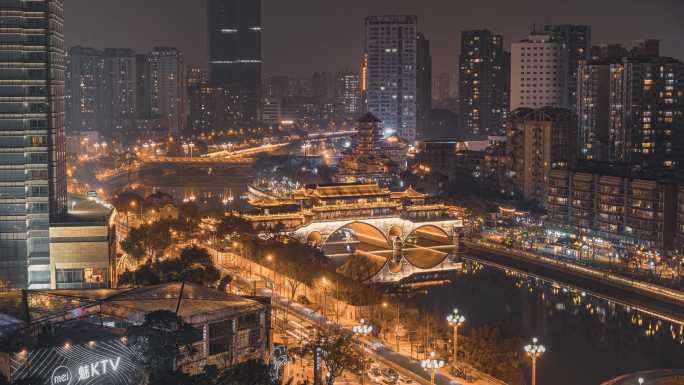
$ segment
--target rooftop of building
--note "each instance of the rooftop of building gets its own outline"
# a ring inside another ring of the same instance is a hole
[[[143,323],[146,314],[159,310],[175,311],[189,324],[199,324],[210,321],[223,319],[243,313],[262,309],[264,305],[256,300],[230,294],[192,283],[173,282],[138,288],[109,289],[32,290],[26,292],[26,302],[22,296],[22,291],[10,291],[0,294],[0,327],[24,324],[29,320],[33,323],[37,323],[75,319],[92,314],[98,314],[125,319],[132,323]]]
[[[353,183],[335,183],[331,184],[323,184],[307,185],[302,189],[295,191],[295,195],[303,194],[310,197],[329,198],[351,196],[387,195],[391,194],[389,190],[374,183],[363,184]]]
[[[51,223],[51,226],[56,227],[78,226],[91,225],[106,225],[112,213],[113,208],[107,206],[96,198],[87,198],[79,195],[69,194],[68,199],[68,212],[59,222]]]
[[[614,162],[610,162],[588,161],[584,160],[578,162],[572,171],[583,173],[602,175],[606,176],[623,177],[653,181],[665,181],[673,183],[677,181],[683,181],[684,177],[681,173],[674,170],[663,169],[661,170],[645,170],[638,167],[630,167],[628,163]]]
[[[411,186],[409,186],[406,190],[402,191],[394,192],[391,193],[391,197],[394,198],[399,199],[403,198],[414,199],[420,199],[427,198],[428,194],[421,193],[416,190]]]

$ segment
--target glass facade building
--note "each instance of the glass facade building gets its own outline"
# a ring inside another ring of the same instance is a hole
[[[67,209],[67,197],[64,128],[64,81],[63,0],[0,0],[0,279],[13,286],[37,288],[50,287],[49,224],[63,216]]]
[[[227,123],[246,124],[255,124],[260,117],[260,102],[262,73],[261,38],[261,0],[207,0],[208,22],[208,35],[210,82],[211,86],[221,90],[228,101],[226,106]]]

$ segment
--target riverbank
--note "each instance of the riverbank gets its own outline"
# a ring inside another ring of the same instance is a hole
[[[368,317],[372,311],[369,306],[354,306],[342,301],[335,299],[319,288],[302,284],[297,291],[297,296],[303,295],[315,301],[308,306],[297,303],[289,303],[289,311],[292,317],[302,317],[308,321],[320,325],[332,326],[340,328],[349,332],[352,326],[359,324],[364,317]],[[274,305],[283,311],[288,308],[288,292],[282,289],[287,278],[280,273],[235,254],[208,248],[209,252],[216,264],[230,274],[240,273],[240,281],[244,289],[263,295],[272,297]],[[386,342],[379,338],[373,338],[368,341],[375,347],[371,350],[366,349],[374,358],[400,371],[410,373],[417,377],[423,385],[429,385],[429,374],[422,369],[418,357],[413,357],[413,346],[401,340],[398,351],[395,342]],[[507,385],[506,383],[470,367],[468,373],[473,379],[468,385]],[[438,374],[436,379],[437,385],[467,384],[464,380],[449,374],[448,364]]]
[[[678,324],[684,325],[684,292],[630,279],[614,274],[605,272],[592,268],[531,253],[511,249],[479,241],[465,241],[464,243],[468,256],[474,260],[504,268],[518,269],[528,274],[535,275],[541,278],[583,288],[596,296],[602,297],[608,300],[634,307],[641,311]]]

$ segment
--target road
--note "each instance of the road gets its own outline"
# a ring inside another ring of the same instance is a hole
[[[684,324],[684,302],[675,297],[661,294],[661,292],[648,290],[649,285],[619,277],[612,278],[614,274],[602,273],[582,266],[550,261],[542,257],[536,258],[526,257],[519,253],[501,248],[489,248],[473,242],[466,242],[467,258],[497,267],[511,269],[552,282],[557,282],[586,291],[595,296],[617,303],[633,307],[645,313],[679,324]],[[677,292],[670,293],[676,296]]]
[[[426,371],[420,366],[420,362],[395,352],[382,343],[379,339],[364,339],[363,345],[359,345],[367,357],[394,369],[401,375],[423,385],[430,385],[430,373]],[[300,322],[337,333],[351,333],[350,328],[345,328],[328,319],[322,314],[297,303],[291,303],[289,314]],[[467,384],[442,373],[437,373],[435,379],[436,385],[462,385]],[[220,268],[232,275],[241,287],[252,290],[254,283],[238,274],[232,269],[222,267]],[[272,303],[280,309],[284,310],[287,305],[287,299],[274,294]],[[487,379],[483,378],[469,385],[507,385],[493,379]],[[271,290],[267,288],[258,289],[256,294],[267,297],[271,297]],[[372,384],[369,380],[366,384]]]

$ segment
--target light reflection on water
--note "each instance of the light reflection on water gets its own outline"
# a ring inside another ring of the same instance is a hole
[[[435,319],[442,320],[455,306],[469,319],[462,333],[467,334],[468,328],[499,324],[509,337],[518,337],[525,341],[534,336],[539,337],[548,350],[538,363],[539,384],[576,385],[597,384],[621,374],[647,369],[684,368],[684,326],[646,314],[627,306],[594,296],[587,292],[536,278],[520,273],[472,263],[465,272],[458,274],[450,285],[431,288],[426,295],[413,298],[412,303],[432,313]]]

